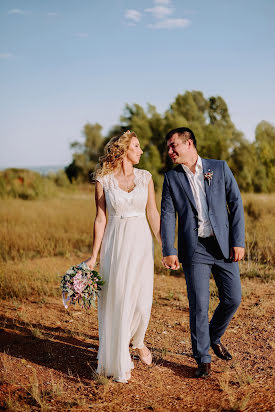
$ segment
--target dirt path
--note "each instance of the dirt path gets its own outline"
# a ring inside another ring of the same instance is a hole
[[[21,303],[15,300],[2,301],[0,307],[0,357],[1,363],[0,410],[25,411],[41,410],[68,411],[80,410],[125,411],[272,411],[275,398],[272,362],[274,366],[274,284],[245,279],[243,281],[243,302],[237,314],[231,323],[223,340],[234,357],[232,361],[225,362],[213,356],[211,377],[204,379],[196,379],[192,377],[196,366],[191,354],[188,319],[188,307],[184,279],[180,277],[156,275],[152,315],[146,338],[147,343],[154,356],[153,366],[147,368],[136,358],[131,381],[127,384],[119,384],[107,379],[98,377],[95,373],[98,343],[96,310],[88,314],[76,308],[70,308],[69,312],[65,311],[60,300],[48,299],[44,302],[35,299]],[[212,312],[217,301],[215,288],[212,287],[210,308]]]

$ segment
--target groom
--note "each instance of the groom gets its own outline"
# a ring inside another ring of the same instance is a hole
[[[189,303],[191,337],[193,354],[198,366],[195,373],[195,377],[206,377],[210,374],[211,357],[209,353],[210,346],[218,357],[225,360],[229,360],[233,358],[220,340],[239,305],[241,300],[241,289],[238,262],[244,257],[244,218],[242,202],[239,189],[235,179],[226,162],[221,160],[203,159],[197,153],[195,136],[190,128],[182,127],[170,131],[166,137],[169,156],[177,166],[165,174],[162,197],[161,210],[161,231],[163,254],[163,264],[166,268],[179,269],[179,262],[182,263],[186,280]],[[209,292],[209,280],[212,271],[219,293],[219,303],[210,322],[208,322]],[[178,253],[174,246],[176,221],[176,213],[178,217]]]

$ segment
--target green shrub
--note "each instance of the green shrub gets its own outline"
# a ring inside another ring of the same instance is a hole
[[[0,172],[0,198],[10,197],[15,198],[20,198],[24,200],[32,200],[40,198],[44,199],[52,196],[56,195],[57,191],[57,187],[54,181],[46,176],[42,176],[38,173],[30,170],[24,169],[10,168]]]
[[[55,173],[50,173],[48,174],[48,178],[54,182],[58,187],[62,187],[67,188],[71,186],[70,180],[64,170],[62,170],[62,169]]]

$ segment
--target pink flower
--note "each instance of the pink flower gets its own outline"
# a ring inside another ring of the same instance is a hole
[[[86,286],[86,283],[82,278],[81,272],[79,272],[74,278],[73,282],[73,286],[76,293],[82,294],[82,293]]]

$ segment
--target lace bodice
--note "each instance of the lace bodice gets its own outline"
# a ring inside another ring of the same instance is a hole
[[[134,168],[134,182],[135,186],[133,190],[128,193],[120,188],[118,182],[113,173],[107,174],[102,177],[98,177],[95,179],[102,184],[104,191],[106,202],[107,210],[109,217],[115,216],[121,218],[145,215],[145,211],[148,195],[148,185],[151,178],[151,173],[146,170]]]

